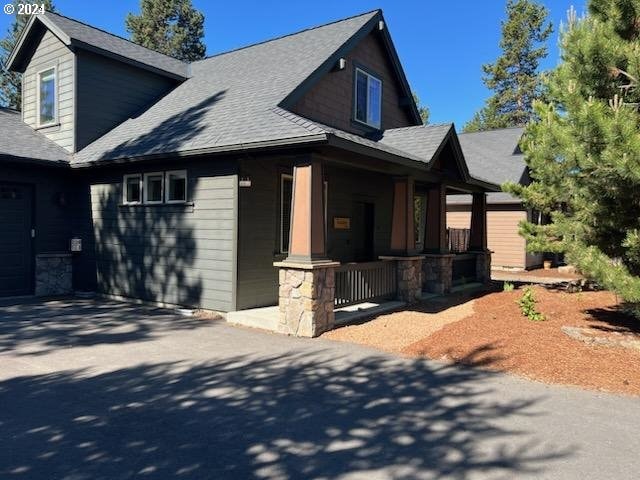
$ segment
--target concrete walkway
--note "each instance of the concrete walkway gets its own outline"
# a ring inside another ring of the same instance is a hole
[[[290,338],[118,303],[83,300],[0,307],[0,479],[59,480],[171,479],[462,479],[634,479],[640,470],[640,400],[535,383],[507,376],[394,357],[349,344]]]

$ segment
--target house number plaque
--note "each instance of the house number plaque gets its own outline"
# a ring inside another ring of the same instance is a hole
[[[351,219],[350,217],[334,217],[333,222],[334,229],[339,230],[348,230],[350,229]]]

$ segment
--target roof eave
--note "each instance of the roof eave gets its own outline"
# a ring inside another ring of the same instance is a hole
[[[122,158],[108,159],[101,159],[92,161],[80,162],[71,162],[71,167],[76,168],[86,168],[94,166],[107,165],[112,165],[142,161],[177,158],[186,158],[200,156],[208,154],[225,154],[275,148],[308,146],[313,145],[326,144],[328,139],[325,133],[310,135],[299,137],[294,137],[283,139],[261,141],[195,149],[182,152],[166,152]]]
[[[0,161],[5,162],[20,164],[37,165],[46,166],[56,168],[68,168],[70,165],[70,161],[61,159],[59,160],[50,160],[40,159],[28,157],[23,157],[11,155],[0,153]]]

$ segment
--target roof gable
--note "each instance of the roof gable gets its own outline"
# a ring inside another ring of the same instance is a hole
[[[149,49],[125,39],[75,20],[50,12],[38,15],[32,15],[25,27],[7,61],[7,69],[23,72],[44,30],[48,29],[68,47],[84,49],[163,75],[180,80],[187,79],[189,72],[189,65],[177,59]]]

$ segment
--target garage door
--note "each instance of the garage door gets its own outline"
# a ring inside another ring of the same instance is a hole
[[[29,294],[33,293],[32,280],[33,257],[31,232],[32,224],[32,188],[28,186],[7,184],[0,183],[0,297]]]

